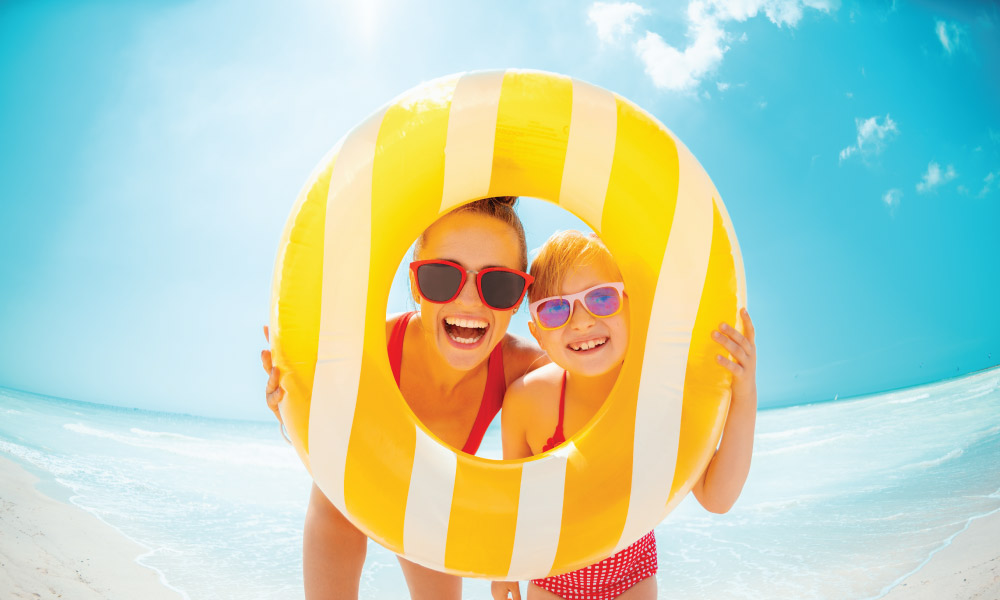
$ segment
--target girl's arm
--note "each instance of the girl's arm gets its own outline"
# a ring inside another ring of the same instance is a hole
[[[724,323],[712,335],[714,340],[726,349],[733,359],[718,354],[717,362],[733,373],[732,398],[720,445],[701,478],[692,490],[695,496],[704,508],[714,513],[725,513],[730,509],[740,495],[750,468],[757,407],[755,332],[747,311],[743,308],[741,315],[746,335],[741,334],[734,328]]]

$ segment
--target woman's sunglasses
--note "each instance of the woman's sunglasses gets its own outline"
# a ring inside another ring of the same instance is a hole
[[[588,312],[595,317],[603,318],[613,316],[619,312],[623,304],[624,286],[623,282],[609,282],[598,285],[574,294],[544,298],[530,304],[529,308],[532,316],[538,326],[546,331],[561,328],[568,323],[572,315],[576,301],[579,300]]]
[[[469,275],[475,275],[476,285],[480,298],[485,305],[494,310],[510,310],[519,305],[525,294],[528,286],[534,279],[531,275],[517,270],[500,267],[489,267],[477,272],[468,270],[456,263],[444,260],[423,260],[410,263],[410,269],[414,274],[420,294],[428,301],[434,303],[447,303],[456,299],[464,287]]]

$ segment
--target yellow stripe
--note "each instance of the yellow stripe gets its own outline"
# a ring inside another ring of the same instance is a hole
[[[450,102],[456,78],[432,82],[412,91],[386,110],[377,144],[373,169],[371,274],[367,302],[364,354],[357,403],[345,470],[345,493],[348,510],[366,534],[396,551],[403,551],[403,525],[415,445],[414,418],[394,382],[387,358],[384,319],[388,294],[393,275],[406,250],[425,225],[433,221],[438,210],[443,186],[444,150]]]
[[[450,570],[468,573],[508,573],[513,549],[521,476],[521,464],[501,464],[477,460],[465,454],[460,454],[456,473],[453,504],[448,529],[448,542],[445,557],[445,567]]]
[[[628,509],[628,492],[631,488],[632,455],[637,394],[648,323],[661,263],[674,214],[678,184],[678,165],[677,150],[670,136],[644,112],[621,98],[617,98],[617,141],[599,234],[612,250],[621,269],[629,296],[630,320],[628,353],[616,387],[602,409],[589,435],[586,428],[577,442],[578,452],[570,455],[562,520],[563,528],[552,573],[563,572],[592,563],[595,550],[609,555],[622,533]],[[616,492],[618,497],[610,500],[609,495]]]
[[[499,104],[489,195],[521,195],[556,201],[559,196],[568,141],[572,107],[572,80],[567,77],[541,73],[510,70],[505,73]]]
[[[283,232],[272,283],[272,297],[278,300],[271,306],[270,333],[273,363],[280,368],[282,376],[281,385],[286,391],[286,399],[280,406],[282,417],[294,446],[308,467],[308,424],[313,381],[318,350],[317,334],[320,324],[320,309],[322,290],[322,260],[327,198],[331,176],[339,147],[335,147],[321,163],[322,167],[312,175],[300,193]],[[286,278],[282,274],[295,274]]]
[[[732,246],[717,204],[718,200],[713,198],[713,224],[711,253],[699,309],[693,329],[684,384],[684,405],[682,411],[680,444],[672,492],[694,485],[714,453],[723,421],[729,406],[732,378],[728,370],[717,364],[714,356],[725,351],[711,339],[711,332],[724,321],[732,325],[737,312],[736,277]],[[702,398],[720,399],[716,402],[698,402]]]

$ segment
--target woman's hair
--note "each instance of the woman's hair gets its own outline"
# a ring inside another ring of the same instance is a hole
[[[440,218],[425,230],[416,241],[413,254],[415,261],[424,243],[428,231],[443,218],[449,215],[466,212],[484,215],[498,220],[512,228],[518,239],[520,259],[519,270],[527,270],[527,252],[525,234],[522,223],[514,209],[518,196],[502,196],[500,197],[488,197],[461,205]]]
[[[535,279],[528,291],[529,302],[551,296],[559,295],[562,282],[569,270],[574,266],[595,264],[605,267],[621,280],[620,271],[610,252],[601,240],[594,234],[584,234],[575,230],[569,230],[554,233],[542,246],[532,262],[530,273]]]

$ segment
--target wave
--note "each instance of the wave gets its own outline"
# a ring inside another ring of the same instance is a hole
[[[257,442],[249,442],[213,440],[168,432],[156,432],[133,428],[126,434],[96,428],[80,423],[68,423],[63,425],[64,429],[83,435],[109,440],[123,445],[164,452],[201,460],[240,466],[248,466],[279,469],[294,469],[301,468],[301,463],[292,450],[277,443],[269,444]]]
[[[906,397],[887,401],[887,404],[906,404],[911,403],[917,401],[926,399],[930,397],[930,393],[924,393],[916,396],[910,397]]]
[[[774,449],[755,452],[755,457],[771,456],[789,453],[808,449],[829,444],[841,440],[849,438],[857,437],[851,434],[838,434],[830,437]]]
[[[938,458],[908,465],[908,468],[920,469],[924,469],[939,465],[943,463],[960,457],[964,454],[964,450],[960,448],[950,451],[945,455]]]
[[[785,439],[810,432],[816,430],[818,426],[807,426],[783,431],[756,434],[756,439],[761,441]]]

